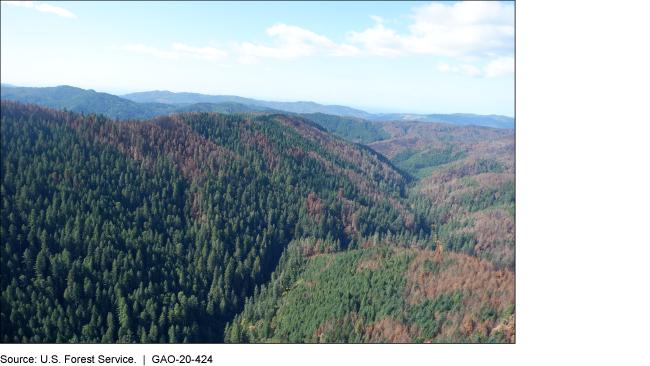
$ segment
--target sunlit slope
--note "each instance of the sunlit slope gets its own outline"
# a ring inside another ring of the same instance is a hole
[[[352,250],[345,253],[313,255],[313,249],[320,245],[305,239],[291,243],[271,281],[257,290],[244,309],[225,330],[224,339],[229,342],[312,343],[361,343],[394,342],[398,343],[465,342],[514,342],[514,274],[508,269],[498,269],[489,261],[464,254],[418,249],[418,239],[407,240],[403,237],[388,236],[375,239],[361,246],[370,248]]]
[[[221,342],[224,324],[240,311],[255,289],[268,280],[288,242],[301,237],[320,241],[323,252],[343,251],[363,237],[396,229],[415,232],[413,216],[404,202],[404,178],[381,156],[328,134],[308,120],[285,115],[236,115],[185,113],[155,118],[145,122],[134,120],[115,121],[93,114],[83,115],[16,102],[2,101],[2,334],[2,342]]]
[[[76,112],[103,114],[110,118],[129,119],[147,119],[174,113],[187,112],[231,113],[250,112],[257,112],[276,113],[281,111],[261,106],[224,101],[218,104],[204,102],[193,104],[181,103],[177,104],[155,101],[140,103],[113,95],[69,86],[46,87],[42,88],[18,87],[7,87],[3,86],[1,90],[2,99],[37,104],[41,106],[51,107]]]

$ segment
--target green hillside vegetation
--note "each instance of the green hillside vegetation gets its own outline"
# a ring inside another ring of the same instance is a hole
[[[505,326],[515,310],[511,301],[514,289],[514,277],[511,271],[496,271],[488,261],[460,254],[416,249],[402,249],[402,245],[419,245],[423,239],[408,235],[404,236],[375,238],[371,248],[353,250],[343,253],[304,257],[303,252],[315,244],[305,240],[291,242],[269,284],[263,285],[246,304],[242,313],[238,315],[225,328],[224,341],[234,343],[382,343],[386,342],[413,343],[455,343],[475,342],[498,343],[511,341],[514,329]]]
[[[288,114],[187,112],[145,120],[115,120],[105,115],[77,113],[3,100],[1,107],[2,156],[1,185],[0,341],[5,343],[84,342],[338,342],[490,342],[513,341],[513,265],[475,250],[483,245],[482,217],[514,205],[514,185],[498,185],[491,191],[478,179],[498,168],[508,175],[511,167],[486,160],[469,166],[468,157],[442,166],[446,175],[413,187],[392,163],[378,153],[327,133],[324,128],[303,117]],[[447,196],[430,196],[426,187],[443,183]],[[466,195],[446,180],[476,188],[479,195]],[[463,165],[476,170],[475,181],[454,177],[466,175]],[[437,282],[458,285],[437,288]]]
[[[468,155],[461,151],[454,153],[452,144],[448,143],[442,148],[437,148],[432,145],[416,150],[410,148],[397,153],[389,160],[399,168],[419,179],[426,177],[437,167],[466,157]]]
[[[175,108],[172,113],[191,112],[219,113],[223,114],[244,113],[289,113],[286,112],[269,108],[251,105],[247,105],[238,103],[231,103],[226,102],[218,104],[208,103],[197,103]]]
[[[88,90],[67,86],[60,86],[56,87],[38,88],[18,87],[1,89],[2,99],[31,103],[58,109],[65,109],[75,112],[93,113],[103,114],[111,118],[128,119],[126,118],[146,119],[171,113],[177,106],[159,103],[137,103],[106,93],[98,93],[93,90]]]
[[[2,100],[2,342],[220,342],[224,325],[245,303],[256,287],[268,280],[288,242],[300,236],[322,241],[321,249],[328,252],[344,249],[356,238],[390,230],[392,224],[409,220],[389,201],[400,195],[404,182],[383,163],[374,164],[378,171],[371,182],[362,176],[361,161],[370,168],[374,159],[370,153],[338,140],[330,141],[331,150],[302,135],[314,129],[296,119],[300,131],[278,121],[277,117],[189,113],[154,119],[144,123],[137,121],[116,122],[93,114],[82,115]],[[355,151],[342,152],[333,147],[342,144]]]
[[[283,111],[253,105],[228,102],[221,104],[203,103],[180,105],[151,102],[138,103],[106,93],[98,93],[93,90],[88,90],[67,86],[59,86],[48,88],[29,88],[17,87],[5,88],[1,90],[2,99],[31,103],[58,109],[64,109],[77,113],[81,112],[102,114],[110,118],[127,119],[148,119],[173,113],[190,112],[222,113],[226,114],[247,112],[270,113],[278,113]]]
[[[346,117],[320,113],[302,113],[301,116],[309,119],[323,127],[328,131],[339,135],[348,141],[365,144],[377,141],[385,140],[391,137],[388,133],[376,127],[372,123],[358,118]]]
[[[417,213],[415,217],[417,225],[423,225],[427,222],[436,222],[435,230],[438,238],[446,250],[461,252],[488,259],[500,267],[515,268],[515,239],[514,235],[515,199],[514,162],[510,160],[471,156],[437,167],[431,174],[420,180],[407,193]]]
[[[453,123],[460,126],[477,125],[497,128],[506,129],[515,129],[515,119],[510,117],[493,115],[482,115],[459,113],[453,114],[433,114],[425,115],[426,118],[422,121],[433,122]]]
[[[435,114],[421,115],[393,113],[382,113],[373,115],[365,118],[374,121],[405,121],[428,122],[448,123],[460,126],[483,126],[504,129],[515,129],[515,118],[496,115],[482,115],[458,113],[450,114]]]
[[[334,115],[341,115],[364,118],[370,116],[369,113],[356,109],[344,106],[332,105],[323,105],[313,102],[300,101],[298,102],[285,102],[265,101],[231,95],[210,95],[184,92],[178,93],[167,91],[149,91],[123,95],[120,97],[140,103],[154,102],[164,100],[173,103],[238,103],[248,105],[252,105],[290,112],[291,113],[324,113]]]

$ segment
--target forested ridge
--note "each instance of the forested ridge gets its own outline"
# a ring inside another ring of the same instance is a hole
[[[95,113],[122,119],[130,118],[135,119],[146,119],[181,112],[210,112],[219,113],[260,112],[277,113],[281,111],[266,107],[243,103],[239,103],[227,100],[222,100],[217,103],[198,102],[194,103],[165,103],[153,100],[149,102],[139,103],[113,95],[64,85],[55,87],[36,88],[26,87],[5,87],[1,88],[2,99],[36,104],[55,108],[64,108],[74,112]]]
[[[110,119],[102,115],[77,113],[2,100],[2,153],[1,342],[321,342],[430,341],[457,342],[510,341],[513,333],[513,265],[477,258],[475,233],[460,232],[473,222],[450,220],[462,211],[471,214],[501,207],[514,209],[514,187],[474,197],[433,208],[423,197],[431,197],[380,154],[327,133],[319,125],[300,116],[262,113],[229,114],[186,112],[143,121]],[[364,276],[378,276],[384,281],[369,287],[376,292],[389,285],[395,291],[382,295],[359,290],[345,292],[356,299],[344,308],[337,294],[327,295],[316,315],[306,323],[292,315],[300,309],[282,305],[315,277],[327,294],[339,288],[362,286],[353,269]],[[499,275],[511,282],[487,292],[466,284],[475,271],[458,271],[460,278],[448,273],[450,259],[467,266],[479,266],[487,277]],[[413,296],[436,277],[446,275],[461,286]],[[406,275],[420,269],[419,256],[427,258],[424,286]],[[421,300],[433,315],[444,313],[444,320],[417,320]],[[408,325],[410,330],[392,338],[387,334],[390,324]],[[482,163],[489,171],[496,163]],[[354,337],[347,329],[354,323]],[[346,336],[335,336],[346,328]],[[338,303],[338,310],[326,306]]]

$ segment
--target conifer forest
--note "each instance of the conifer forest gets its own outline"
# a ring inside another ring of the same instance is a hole
[[[514,130],[429,122],[368,121],[358,118],[234,109],[232,113],[182,112],[145,119],[120,119],[90,112],[76,112],[3,99],[1,103],[1,204],[0,343],[510,343],[515,341],[515,197]]]

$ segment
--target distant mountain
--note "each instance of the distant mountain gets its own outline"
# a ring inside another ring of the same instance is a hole
[[[375,121],[405,121],[428,122],[450,123],[460,126],[474,125],[506,129],[514,129],[515,119],[511,117],[496,115],[482,115],[458,113],[452,114],[431,114],[425,115],[402,113],[393,113],[389,114],[384,113],[380,114],[376,114],[367,119]]]
[[[425,115],[409,113],[388,113],[372,114],[361,110],[339,105],[323,105],[313,102],[282,102],[264,101],[231,95],[209,95],[194,93],[176,93],[168,91],[153,91],[127,94],[119,96],[68,86],[41,88],[17,87],[7,84],[2,84],[2,99],[32,103],[57,108],[65,108],[73,112],[100,113],[110,117],[140,119],[147,119],[172,113],[193,111],[227,113],[252,112],[301,114],[310,119],[316,119],[329,125],[328,130],[335,132],[349,140],[366,143],[386,139],[387,135],[380,138],[381,132],[377,132],[375,128],[367,124],[359,131],[360,125],[354,125],[354,131],[348,128],[349,121],[344,121],[342,126],[333,116],[360,118],[369,121],[431,122],[448,123],[460,126],[472,125],[514,130],[514,118],[496,115],[457,114],[431,114]]]
[[[226,114],[246,112],[283,113],[287,112],[259,106],[228,102],[219,104],[207,103],[190,104],[186,103],[169,103],[149,102],[139,103],[113,95],[69,86],[63,86],[40,88],[16,87],[5,87],[4,83],[1,92],[1,98],[6,100],[19,101],[25,103],[31,103],[60,109],[64,108],[73,112],[78,112],[103,114],[111,118],[128,119],[148,119],[169,114],[183,112],[197,112],[220,113]]]
[[[176,93],[168,91],[151,91],[147,92],[133,93],[120,96],[138,103],[153,102],[178,103],[218,103],[231,102],[254,105],[297,113],[321,113],[335,115],[341,115],[365,118],[372,116],[370,113],[360,110],[348,107],[336,105],[322,105],[317,103],[301,101],[297,102],[284,102],[264,101],[231,95],[208,95],[196,93],[188,93],[186,92]]]
[[[195,112],[218,113],[226,114],[250,112],[259,113],[287,113],[287,112],[269,108],[252,105],[229,102],[217,103],[219,104],[211,103],[198,103],[182,106],[174,109],[174,113],[187,112]]]
[[[338,105],[323,105],[313,102],[283,102],[265,101],[231,95],[210,95],[195,93],[176,93],[168,91],[149,91],[124,95],[120,97],[140,103],[152,102],[165,103],[173,103],[177,105],[181,103],[219,103],[232,102],[266,107],[289,112],[304,114],[313,114],[318,113],[323,114],[362,118],[371,121],[408,121],[449,123],[461,126],[474,125],[508,129],[514,129],[514,118],[496,115],[482,115],[458,113],[454,114],[433,114],[427,115],[408,113],[386,113],[372,114],[365,111]]]
[[[2,99],[36,104],[60,109],[64,108],[73,112],[78,112],[103,114],[112,118],[116,117],[122,119],[130,118],[139,119],[146,119],[171,113],[178,107],[160,103],[137,103],[106,93],[98,93],[91,89],[87,90],[69,86],[58,86],[56,87],[32,88],[26,87],[2,88],[0,94]]]

